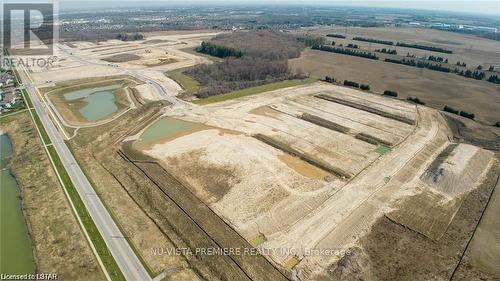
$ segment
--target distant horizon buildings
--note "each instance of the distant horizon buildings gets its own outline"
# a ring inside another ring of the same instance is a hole
[[[409,22],[408,24],[409,26],[420,27],[420,26],[434,28],[441,29],[445,29],[466,30],[473,31],[490,32],[494,32],[494,33],[498,32],[498,28],[493,27],[477,26],[469,25],[455,24],[437,23],[413,22]]]
[[[468,25],[454,24],[438,23],[434,23],[429,26],[432,28],[450,29],[467,30],[474,31],[493,32],[497,32],[498,30],[497,28],[491,27],[478,26]]]

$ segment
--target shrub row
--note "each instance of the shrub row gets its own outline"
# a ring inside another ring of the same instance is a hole
[[[368,38],[358,37],[354,37],[353,40],[357,41],[361,41],[375,43],[389,45],[394,45],[394,42],[390,41],[374,39],[375,38]]]
[[[430,55],[430,56],[427,57],[428,60],[437,62],[441,62],[448,63],[448,59],[443,57]]]
[[[418,97],[408,97],[407,100],[411,101],[417,104],[424,105],[425,105],[425,102],[421,101]]]
[[[449,50],[442,48],[429,46],[417,44],[407,43],[399,42],[395,45],[398,46],[410,48],[420,49],[425,50],[437,52],[446,53],[450,54],[453,53],[451,50]]]
[[[498,75],[492,75],[486,80],[489,82],[493,83],[500,84],[500,77],[499,79]]]
[[[448,72],[448,73],[452,71],[450,68],[442,66],[441,64],[434,64],[427,62],[420,61],[416,61],[413,59],[404,59],[398,60],[400,59],[394,59],[386,58],[385,61],[386,62],[394,63],[399,64],[421,68],[425,68],[437,71],[444,72]]]
[[[445,105],[443,109],[443,111],[459,115],[466,118],[473,119],[475,118],[475,114],[473,113],[466,112],[464,111],[460,111],[449,106]]]
[[[398,96],[397,92],[389,90],[385,90],[383,94],[385,96],[389,96],[396,97]]]
[[[455,114],[459,114],[459,110],[457,110],[453,108],[446,105],[445,107],[444,105],[443,111]]]
[[[366,91],[370,90],[370,86],[367,84],[359,84],[359,83],[354,81],[344,80],[343,84],[344,86],[348,86],[352,87],[359,88]]]
[[[346,55],[362,57],[370,59],[378,60],[378,58],[376,55],[369,52],[355,50],[353,49],[349,49],[339,48],[328,46],[323,45],[319,46],[313,46],[312,49],[318,50],[335,53],[338,53]]]
[[[385,53],[388,54],[397,55],[397,51],[395,50],[388,49],[384,48],[380,49],[376,49],[375,52]]]
[[[343,84],[344,86],[348,86],[352,87],[359,88],[360,84],[359,86],[359,83],[353,81],[345,80],[344,80]]]
[[[336,81],[336,79],[332,77],[328,76],[325,76],[325,77],[324,81],[330,83],[335,83]]]
[[[347,38],[343,35],[337,34],[328,34],[326,35],[327,37],[340,38],[344,39]]]

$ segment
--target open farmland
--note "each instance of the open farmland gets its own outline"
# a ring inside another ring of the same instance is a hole
[[[444,66],[454,69],[456,62],[467,63],[467,69],[473,70],[480,64],[485,70],[490,66],[496,66],[500,65],[499,56],[500,44],[496,41],[442,31],[412,28],[320,28],[308,30],[308,35],[321,36],[328,34],[338,34],[347,35],[346,39],[327,37],[329,42],[333,40],[337,47],[341,44],[345,46],[351,43],[358,45],[360,50],[372,52],[377,49],[386,48],[397,51],[399,56],[375,53],[381,60],[371,60],[358,57],[312,50],[305,50],[300,58],[290,60],[290,64],[293,69],[302,71],[318,78],[329,76],[333,77],[339,81],[348,80],[370,85],[371,90],[381,93],[387,90],[397,91],[400,98],[417,97],[429,106],[440,109],[447,105],[459,110],[475,113],[476,119],[490,125],[498,121],[498,101],[497,97],[500,92],[498,84],[463,77],[452,73],[448,73],[384,62],[384,58],[393,58],[402,59],[408,54],[417,58],[427,57],[431,55],[444,57],[450,62]],[[452,50],[453,54],[444,54],[430,51],[351,40],[357,36],[395,42],[407,42]],[[485,71],[487,78],[496,72]]]
[[[136,138],[136,144],[125,149],[133,161],[142,159],[131,148],[157,160],[157,164],[137,162],[138,167],[162,189],[182,208],[222,247],[245,245],[230,238],[217,238],[219,234],[202,223],[201,214],[207,212],[190,208],[198,199],[246,240],[248,244],[258,248],[266,259],[287,275],[293,271],[306,279],[319,278],[345,256],[345,252],[371,231],[371,227],[384,216],[437,242],[442,237],[470,191],[483,181],[484,175],[496,161],[493,153],[471,145],[455,145],[451,142],[453,135],[444,118],[437,111],[398,100],[324,83],[293,87],[228,101],[186,109],[170,109],[158,121],[173,125],[187,123],[174,130],[154,135],[148,127],[126,139],[128,143]],[[160,177],[175,179],[177,192],[171,189]],[[196,196],[189,199],[178,194],[185,189]],[[234,256],[233,260],[240,265],[250,261]],[[313,251],[332,251],[326,255],[315,255]],[[470,171],[471,175],[463,175],[463,171]]]
[[[399,65],[356,57],[311,50],[305,50],[300,58],[290,60],[290,64],[294,69],[303,71],[315,77],[320,78],[331,76],[340,81],[347,80],[353,80],[365,84],[369,84],[372,91],[382,93],[386,90],[392,90],[397,92],[399,97],[405,99],[411,96],[421,98],[427,105],[441,110],[445,105],[476,114],[478,120],[491,124],[498,122],[498,101],[497,97],[500,93],[500,87],[495,84],[462,77],[457,75]]]
[[[453,54],[440,54],[443,56],[447,57],[452,64],[458,61],[465,62],[468,66],[487,65],[500,65],[500,42],[477,37],[475,36],[436,30],[420,28],[374,28],[348,27],[346,33],[346,28],[342,27],[334,28],[321,28],[308,30],[308,34],[325,35],[330,33],[346,35],[347,39],[334,38],[330,38],[338,44],[354,43],[363,49],[371,49],[372,51],[378,48],[383,48],[396,49],[401,54],[406,55],[407,52],[421,56],[433,54],[438,55],[441,53],[411,48],[384,45],[375,43],[356,41],[350,40],[354,37],[372,38],[397,42],[413,43],[443,48],[451,50]]]

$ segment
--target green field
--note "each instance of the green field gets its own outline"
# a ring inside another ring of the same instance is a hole
[[[182,73],[182,72],[186,70],[186,68],[182,68],[180,69],[174,70],[166,73],[166,75],[174,80],[180,84],[187,93],[193,93],[199,90],[200,86],[199,82],[189,76],[186,75]]]
[[[219,102],[223,101],[242,97],[261,93],[280,89],[290,87],[302,85],[311,83],[317,80],[313,78],[309,78],[307,79],[303,79],[287,80],[263,85],[249,88],[241,90],[235,91],[225,94],[214,96],[207,98],[193,101],[193,103],[201,105]]]
[[[384,154],[390,151],[391,149],[388,147],[384,146],[380,146],[376,148],[375,151],[376,152],[380,154]]]
[[[250,243],[253,247],[257,247],[268,240],[266,238],[263,234],[259,234],[259,235],[250,241]]]

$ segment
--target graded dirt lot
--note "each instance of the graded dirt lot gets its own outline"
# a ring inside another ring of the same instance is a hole
[[[344,257],[345,251],[357,243],[379,219],[391,210],[395,210],[390,219],[416,232],[422,233],[431,240],[438,241],[452,222],[465,197],[481,182],[495,160],[492,153],[471,145],[454,146],[453,155],[442,154],[452,143],[452,132],[441,114],[435,110],[394,99],[320,82],[311,85],[288,88],[253,96],[188,109],[169,109],[164,112],[168,117],[202,124],[207,127],[168,137],[159,135],[154,144],[143,147],[142,152],[156,159],[167,173],[198,198],[250,243],[264,252],[265,257],[283,271],[291,275],[291,270],[306,279],[315,279]],[[178,199],[181,208],[189,209],[188,204]],[[440,171],[446,176],[435,178],[435,171]],[[408,206],[420,207],[408,213]],[[126,140],[140,138],[141,132]],[[440,206],[433,209],[422,203]],[[149,175],[148,166],[140,166]],[[314,252],[328,251],[325,256]],[[469,171],[462,180],[463,171]],[[438,223],[441,228],[432,228]],[[196,220],[195,212],[190,214]]]
[[[191,66],[202,63],[212,63],[210,59],[195,54],[182,51],[199,45],[201,41],[215,35],[217,33],[197,32],[183,34],[182,32],[158,32],[156,33],[148,33],[145,40],[123,42],[119,40],[110,40],[97,43],[87,42],[73,42],[69,44],[61,43],[54,46],[58,60],[48,67],[34,67],[30,69],[34,83],[40,87],[52,86],[56,83],[62,81],[122,75],[129,75],[139,78],[148,79],[160,84],[168,95],[175,96],[184,90],[176,82],[163,74],[168,71]],[[145,100],[157,100],[165,98],[148,83],[138,92]]]
[[[297,70],[299,69],[321,79],[328,75],[333,77],[339,81],[350,80],[370,85],[372,91],[382,93],[386,90],[392,90],[398,92],[399,97],[405,99],[411,96],[417,97],[424,101],[428,106],[441,110],[445,105],[476,114],[476,119],[492,124],[498,121],[498,111],[500,107],[497,96],[500,95],[500,87],[495,84],[462,77],[458,75],[394,64],[384,62],[308,49],[303,52],[300,58],[290,60],[291,67]]]
[[[209,33],[180,34],[175,33],[149,33],[146,40],[127,42],[112,40],[98,43],[80,42],[60,46],[63,60],[53,70],[35,70],[33,75],[38,86],[85,87],[86,83],[104,83],[110,74],[132,75],[137,80],[127,100],[135,105],[97,126],[78,128],[68,143],[96,190],[153,276],[166,271],[166,279],[201,280],[282,280],[298,277],[303,280],[360,279],[396,280],[402,278],[449,280],[454,268],[460,261],[490,194],[493,179],[498,173],[498,156],[489,150],[498,148],[498,134],[470,120],[453,120],[439,111],[402,100],[407,96],[416,96],[440,110],[444,104],[475,113],[479,120],[492,123],[497,121],[499,87],[493,84],[443,73],[330,53],[308,50],[289,64],[321,78],[327,75],[369,84],[375,93],[393,89],[400,94],[399,99],[322,82],[310,83],[202,105],[169,99],[173,104],[157,101],[180,93],[184,90],[164,72],[211,61],[185,51],[214,34]],[[407,29],[393,29],[394,38],[377,29],[370,29],[371,36],[361,32],[356,35],[409,42],[444,44],[448,48],[461,48],[457,37],[440,37],[441,32],[427,31],[417,42]],[[478,241],[462,261],[480,268],[491,265],[490,252],[485,251]],[[475,62],[496,54],[486,42],[475,52],[455,50],[460,59]],[[81,122],[75,112],[82,104],[60,110],[64,121]],[[212,255],[198,249],[221,251],[225,249],[258,250],[251,255],[233,252]],[[483,236],[491,232],[491,221],[482,222]],[[74,86],[71,79],[90,77]],[[60,109],[62,100],[53,100]],[[327,30],[332,33],[343,33],[339,30]]]

